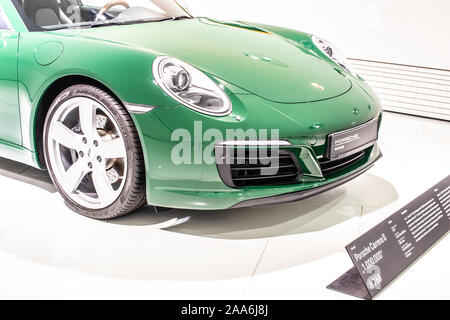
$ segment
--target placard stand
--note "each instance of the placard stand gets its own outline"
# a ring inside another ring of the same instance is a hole
[[[344,274],[329,285],[328,284],[327,289],[335,290],[336,291],[359,298],[368,300],[372,299],[356,267],[353,267]]]
[[[448,234],[450,227],[450,175],[413,201],[370,230],[348,245],[346,249],[355,266],[330,284],[326,288],[364,299],[372,299],[412,264],[427,252],[431,247]]]

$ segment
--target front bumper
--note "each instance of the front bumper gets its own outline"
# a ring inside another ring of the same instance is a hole
[[[366,150],[364,158],[352,165],[330,176],[325,177],[321,174],[316,157],[310,147],[294,145],[290,147],[301,160],[303,171],[302,177],[294,184],[275,186],[258,186],[242,188],[233,188],[226,185],[219,174],[216,164],[188,165],[174,166],[164,154],[170,154],[172,146],[165,146],[166,150],[158,155],[159,161],[148,163],[152,174],[150,179],[147,179],[147,199],[149,204],[162,207],[198,210],[218,210],[295,201],[309,197],[336,187],[353,179],[370,169],[382,155],[377,143]],[[161,144],[167,145],[167,143],[153,141],[152,145]]]
[[[323,175],[318,159],[326,153],[326,140],[329,134],[357,126],[379,117],[381,123],[381,108],[378,103],[355,85],[350,92],[337,98],[319,102],[291,105],[279,105],[252,95],[229,95],[233,103],[233,114],[222,118],[205,116],[183,107],[158,108],[148,114],[131,116],[137,125],[145,156],[147,191],[147,200],[149,204],[164,207],[199,210],[216,210],[298,200],[328,190],[348,181],[369,169],[382,156],[377,143],[366,149],[362,158],[356,163],[329,175]],[[295,155],[301,166],[302,175],[295,183],[271,186],[252,186],[236,188],[224,182],[216,163],[197,162],[194,156],[196,150],[205,150],[210,143],[200,139],[195,139],[196,133],[194,123],[201,121],[203,132],[213,128],[221,132],[231,129],[263,128],[268,130],[279,129],[278,139],[288,141],[290,145],[282,148]],[[177,165],[172,162],[171,154],[180,141],[173,141],[173,133],[179,128],[191,134],[192,140],[188,142],[191,148],[193,163]]]

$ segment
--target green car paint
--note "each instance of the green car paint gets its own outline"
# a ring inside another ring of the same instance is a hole
[[[204,18],[129,25],[33,32],[29,32],[11,1],[0,1],[13,30],[0,30],[0,155],[40,168],[44,168],[42,154],[42,113],[48,106],[45,97],[61,81],[92,79],[109,89],[122,103],[155,106],[153,111],[143,114],[131,114],[140,136],[145,158],[148,203],[160,206],[195,209],[225,209],[247,200],[297,192],[333,183],[371,166],[381,154],[376,143],[361,161],[325,179],[317,168],[317,157],[324,155],[328,134],[358,126],[378,117],[381,122],[381,107],[378,99],[370,87],[360,78],[353,75],[332,61],[315,46],[309,34],[272,26],[241,22],[223,22]],[[298,182],[290,185],[237,188],[228,187],[222,180],[215,164],[174,165],[170,159],[171,152],[178,141],[172,141],[173,130],[185,127],[193,136],[193,148],[206,148],[208,143],[195,137],[194,123],[201,120],[203,130],[214,128],[224,132],[228,129],[247,129],[251,128],[278,129],[280,139],[289,141],[292,145],[287,148],[299,158],[304,173]],[[180,59],[198,68],[223,87],[234,107],[230,115],[221,117],[207,116],[181,105],[169,96],[156,84],[152,71],[152,64],[156,57],[166,55]]]
[[[0,127],[0,137],[5,140],[13,144],[21,145],[21,137],[19,129],[20,127],[20,122],[19,109],[17,95],[17,60],[18,34],[15,32],[3,31],[0,40],[0,89],[0,104],[2,107],[2,121]]]

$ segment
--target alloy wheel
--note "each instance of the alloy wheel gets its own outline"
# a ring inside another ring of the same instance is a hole
[[[122,134],[116,121],[109,111],[100,103],[93,99],[85,97],[74,97],[61,104],[51,118],[48,129],[47,148],[49,161],[56,181],[64,193],[74,202],[86,208],[93,209],[103,209],[114,203],[120,195],[126,182],[127,165],[127,153],[125,143]]]

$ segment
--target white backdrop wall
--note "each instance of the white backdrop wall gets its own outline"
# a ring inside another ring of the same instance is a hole
[[[373,60],[394,62],[421,66],[450,69],[450,0],[225,0],[185,0],[194,15],[231,20],[239,20],[278,25],[316,34],[325,38],[335,44],[350,57]]]
[[[227,20],[238,20],[277,25],[303,31],[321,36],[335,44],[349,57],[357,60],[350,60],[356,71],[372,85],[381,98],[386,110],[450,120],[450,0],[271,0],[185,0],[194,15]]]

